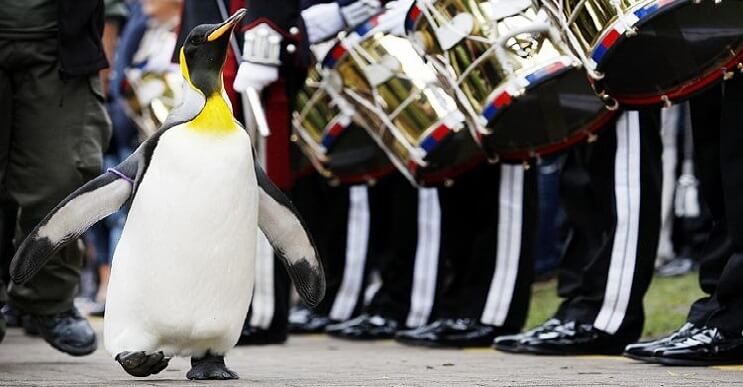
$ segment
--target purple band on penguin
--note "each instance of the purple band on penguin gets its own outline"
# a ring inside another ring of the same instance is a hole
[[[132,179],[128,176],[118,170],[114,168],[108,168],[106,172],[112,173],[113,174],[123,179],[128,182],[132,185],[134,185],[134,180]]]

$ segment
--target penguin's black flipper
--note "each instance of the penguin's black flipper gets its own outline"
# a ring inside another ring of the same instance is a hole
[[[96,222],[113,213],[123,206],[132,194],[135,174],[137,170],[136,159],[131,158],[118,166],[90,181],[72,193],[53,209],[34,229],[21,244],[15,254],[10,266],[10,274],[14,283],[23,284],[33,277],[43,266],[53,254],[63,247],[67,243],[75,240]]]
[[[256,164],[256,174],[259,191],[259,204],[258,225],[281,258],[288,273],[295,285],[296,290],[306,305],[310,307],[316,306],[322,299],[325,293],[325,277],[323,267],[313,241],[297,210],[289,200],[270,180],[260,166]]]

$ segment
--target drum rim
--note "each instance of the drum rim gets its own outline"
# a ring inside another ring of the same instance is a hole
[[[417,171],[422,168],[426,168],[418,165],[411,161],[407,167],[409,171],[416,179],[416,184],[426,187],[430,186],[434,186],[445,183],[447,180],[451,180],[477,167],[487,161],[487,156],[482,152],[478,152],[482,154],[476,156],[465,162],[453,166],[435,173],[418,175]]]
[[[600,36],[597,42],[590,50],[589,56],[595,64],[594,68],[600,71],[606,60],[620,43],[627,39],[626,31],[620,31],[622,24],[622,20],[618,19],[608,25],[606,29]],[[692,5],[692,0],[655,0],[645,4],[639,4],[632,10],[627,13],[638,19],[629,27],[639,27],[647,23],[655,17],[673,10],[684,5]],[[658,6],[654,9],[648,9],[656,6]],[[595,55],[599,55],[598,59]]]
[[[597,133],[619,114],[619,110],[604,110],[604,112],[585,126],[582,130],[578,130],[558,141],[536,147],[530,150],[506,151],[494,151],[492,154],[502,161],[511,162],[521,162],[531,160],[538,157],[547,156],[558,153],[571,147]]]
[[[720,81],[724,75],[722,69],[731,69],[743,60],[743,42],[732,51],[737,52],[728,60],[710,68],[699,76],[662,92],[654,92],[642,94],[623,94],[604,92],[626,107],[645,107],[682,101],[695,95]],[[621,20],[615,20],[601,36],[597,43],[592,49],[589,56],[595,65],[595,69],[599,71],[603,70],[608,60],[619,45],[628,38],[624,32],[618,32],[618,26]],[[684,6],[691,6],[695,3],[690,0],[656,0],[640,6],[630,12],[628,12],[639,18],[631,27],[640,27],[646,24],[656,17]],[[602,81],[588,77],[596,90],[605,90]],[[597,61],[595,57],[600,48],[604,49]],[[608,47],[602,45],[609,40]],[[614,37],[609,35],[618,34]]]
[[[346,57],[349,51],[343,44],[343,40],[339,39],[329,50],[320,63],[321,63],[322,68],[329,69],[334,69],[336,65]],[[385,12],[383,12],[371,17],[365,22],[349,30],[349,35],[354,34],[360,38],[360,42],[372,36],[371,32],[374,32],[379,23],[379,17]],[[337,58],[333,56],[337,54]]]
[[[720,82],[725,79],[725,72],[720,70],[723,69],[734,71],[737,66],[743,62],[743,43],[738,49],[738,53],[728,61],[722,64],[718,68],[713,68],[699,77],[682,84],[661,94],[632,95],[610,94],[612,98],[614,98],[621,104],[626,107],[644,107],[662,104],[669,104],[673,102],[681,102],[698,94]]]
[[[509,92],[515,82],[521,80],[525,80],[529,84],[522,89],[526,92],[535,88],[550,80],[560,78],[568,74],[572,71],[583,71],[580,67],[569,64],[559,60],[561,56],[554,61],[545,64],[534,71],[524,76],[514,77],[506,82],[501,87],[494,89],[486,100],[488,101],[485,107],[481,109],[478,117],[484,119],[487,123],[485,126],[494,120],[511,105],[516,102],[524,93],[520,95],[514,95]],[[490,119],[484,114],[491,109],[495,109]],[[561,67],[550,70],[549,67],[561,64]],[[535,77],[530,80],[531,77]]]

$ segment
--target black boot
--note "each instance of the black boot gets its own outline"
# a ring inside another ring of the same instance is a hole
[[[9,305],[3,305],[0,311],[7,323],[7,327],[21,327],[22,325],[21,319],[22,313],[17,309]]]
[[[1,344],[5,336],[7,327],[7,323],[4,316],[0,313],[0,342]]]
[[[72,307],[69,311],[51,315],[31,315],[30,321],[34,324],[43,338],[53,347],[58,350],[74,356],[83,356],[93,353],[97,348],[97,343],[96,334],[87,319],[81,316],[76,308]]]

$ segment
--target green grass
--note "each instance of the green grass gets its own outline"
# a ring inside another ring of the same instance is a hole
[[[697,273],[691,273],[682,277],[670,278],[654,278],[644,300],[646,317],[643,337],[649,338],[654,337],[659,337],[680,327],[685,321],[688,309],[692,302],[704,295],[698,286]],[[534,327],[551,317],[556,310],[560,301],[556,293],[556,279],[551,281],[535,284],[527,322],[527,329]]]

